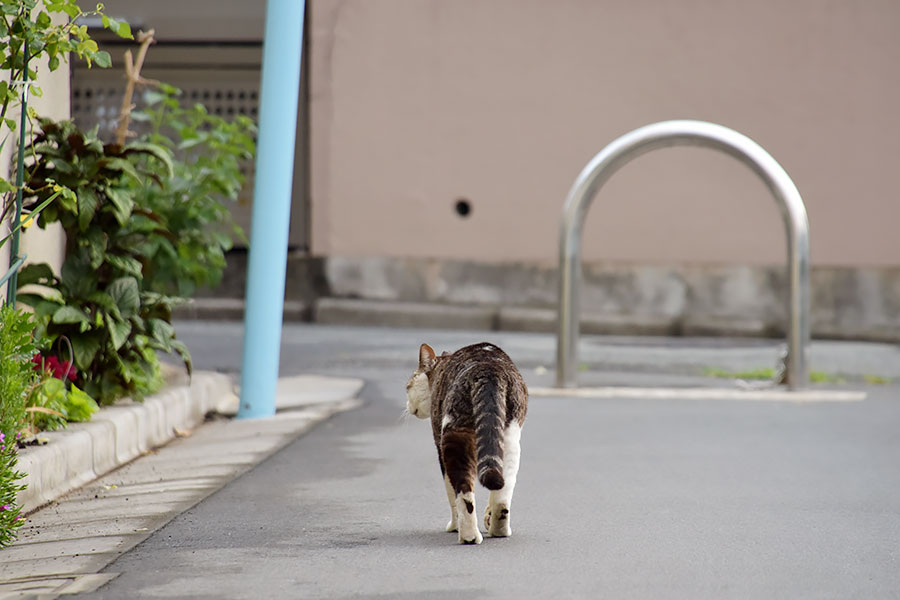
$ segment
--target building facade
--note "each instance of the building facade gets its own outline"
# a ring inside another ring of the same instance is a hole
[[[900,158],[900,86],[893,63],[900,50],[900,5],[890,0],[765,2],[540,0],[312,0],[308,2],[306,61],[298,158],[291,240],[303,260],[317,260],[324,282],[317,291],[329,296],[549,308],[554,304],[559,218],[564,198],[577,173],[605,144],[636,127],[673,118],[701,119],[730,127],[756,140],[782,164],[798,186],[808,209],[812,242],[814,334],[900,338],[900,240],[895,225],[900,214],[891,168]],[[667,332],[715,330],[726,323],[745,333],[775,333],[783,324],[785,233],[779,210],[760,180],[735,159],[702,149],[672,148],[642,156],[615,175],[595,201],[585,226],[586,312],[609,315],[616,323],[655,323]],[[241,76],[251,88],[262,35],[260,7],[238,2],[109,0],[107,13],[156,30],[160,43],[148,60],[148,76],[185,75],[176,84],[234,87]]]

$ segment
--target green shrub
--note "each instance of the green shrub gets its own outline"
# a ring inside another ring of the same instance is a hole
[[[40,294],[19,293],[18,300],[34,307],[38,319],[40,337],[47,340],[49,355],[63,355],[63,340],[71,341],[75,364],[82,373],[84,391],[105,405],[125,395],[138,399],[158,389],[162,382],[156,351],[178,352],[190,373],[190,357],[185,346],[177,340],[171,323],[172,309],[201,287],[217,285],[225,265],[225,253],[243,233],[232,221],[225,201],[236,201],[244,181],[240,165],[253,157],[255,128],[251,120],[241,116],[230,122],[208,113],[202,105],[183,107],[178,101],[179,90],[162,84],[158,90],[147,94],[145,111],[131,116],[148,124],[150,133],[124,146],[103,143],[94,132],[83,133],[71,122],[40,121],[41,130],[28,152],[34,158],[27,186],[30,208],[41,205],[51,194],[65,193],[41,212],[37,222],[42,227],[58,220],[67,234],[65,261],[58,277],[47,265],[29,265],[19,275],[19,285],[38,284],[46,287]]]
[[[34,161],[26,184],[30,205],[36,205],[60,186],[72,191],[44,209],[37,220],[40,226],[59,221],[66,234],[65,260],[58,277],[46,263],[25,266],[19,276],[19,285],[39,284],[45,287],[41,293],[19,293],[18,300],[34,307],[38,323],[38,337],[44,340],[46,355],[64,356],[64,344],[71,343],[75,365],[81,373],[84,392],[106,405],[126,395],[138,400],[158,389],[163,383],[156,351],[179,352],[190,372],[190,358],[185,346],[177,340],[171,322],[172,308],[183,300],[146,289],[142,275],[154,258],[154,239],[171,237],[162,217],[135,204],[136,192],[146,185],[161,185],[172,176],[172,154],[161,146],[138,142],[125,145],[105,144],[92,133],[81,132],[71,121],[55,122],[42,118],[41,131],[28,150]]]
[[[91,417],[99,408],[95,400],[64,377],[48,369],[43,369],[39,380],[30,389],[27,396],[27,405],[25,410],[28,415],[28,424],[24,431],[28,435],[35,435],[41,431],[51,431],[64,427],[70,422],[82,422],[89,421]]]
[[[180,90],[164,84],[144,95],[144,111],[132,114],[132,118],[150,129],[144,141],[169,149],[175,157],[172,177],[158,182],[145,181],[136,195],[136,204],[160,217],[171,235],[149,238],[145,254],[154,258],[144,266],[144,287],[164,294],[189,297],[200,287],[213,287],[219,283],[225,264],[225,252],[231,249],[235,239],[244,239],[243,232],[232,220],[226,201],[233,202],[237,200],[245,179],[240,167],[253,157],[255,126],[249,118],[239,115],[230,121],[209,113],[203,105],[184,106],[179,103]],[[139,161],[154,159],[145,157]]]
[[[17,457],[17,436],[25,421],[26,393],[36,377],[31,361],[34,350],[32,339],[33,322],[27,313],[4,306],[0,309],[0,439],[0,506],[0,548],[15,539],[15,530],[21,523],[16,498],[17,492],[24,488],[16,482],[24,476],[15,470]]]

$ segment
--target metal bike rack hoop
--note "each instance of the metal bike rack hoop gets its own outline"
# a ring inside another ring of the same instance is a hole
[[[699,146],[718,150],[736,158],[751,168],[765,183],[777,202],[785,224],[787,239],[789,291],[786,372],[788,389],[799,389],[808,383],[807,349],[810,337],[809,231],[806,210],[797,188],[786,172],[774,158],[753,140],[731,129],[707,122],[687,120],[673,120],[647,125],[624,135],[609,144],[588,163],[576,179],[565,202],[561,219],[556,382],[558,387],[576,387],[577,363],[580,315],[579,296],[581,281],[581,241],[585,217],[593,199],[608,179],[619,169],[633,159],[654,149],[675,146]]]

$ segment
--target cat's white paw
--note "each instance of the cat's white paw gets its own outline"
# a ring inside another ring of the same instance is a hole
[[[457,494],[456,501],[456,512],[459,529],[459,544],[480,544],[483,538],[478,528],[478,521],[475,515],[475,497],[472,491]]]
[[[501,504],[496,506],[498,513],[493,519],[492,506],[487,508],[485,514],[485,528],[492,537],[508,537],[512,535],[510,523],[510,512],[508,507]]]
[[[454,532],[458,531],[458,527],[455,519],[452,519],[454,520],[449,521],[446,527],[445,531],[448,532]]]
[[[481,544],[483,540],[483,537],[480,531],[476,528],[474,531],[474,535],[471,534],[465,535],[461,529],[459,536],[459,543],[464,545]]]
[[[508,522],[490,529],[489,532],[492,537],[509,537],[513,534],[510,526]]]

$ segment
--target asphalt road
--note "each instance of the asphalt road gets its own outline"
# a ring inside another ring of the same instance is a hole
[[[414,364],[418,342],[427,341],[440,351],[487,339],[503,346],[522,366],[530,385],[549,383],[553,338],[527,334],[406,331],[296,326],[284,330],[282,374],[306,372],[359,376],[366,380],[364,408],[335,417],[179,517],[106,569],[121,575],[89,598],[458,598],[465,593],[490,598],[900,598],[900,389],[896,386],[868,386],[869,398],[862,402],[829,403],[533,398],[522,438],[523,458],[512,514],[513,538],[485,540],[481,546],[457,546],[454,535],[443,532],[449,510],[426,422],[401,419],[404,383]],[[684,384],[697,381],[703,365],[745,369],[778,355],[771,341],[587,339],[585,364],[607,367],[583,373],[586,379],[609,382]],[[179,329],[200,368],[234,371],[240,364],[240,327],[189,323]],[[814,360],[851,372],[890,375],[900,366],[897,347],[872,345],[814,347]],[[480,489],[477,511],[483,510],[487,493]]]

